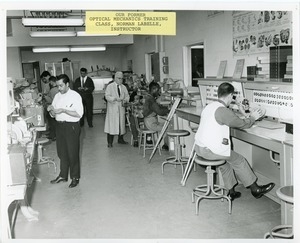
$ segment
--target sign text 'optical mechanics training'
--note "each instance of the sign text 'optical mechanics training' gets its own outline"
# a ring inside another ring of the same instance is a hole
[[[123,12],[101,11],[87,11],[85,23],[86,27],[86,32],[92,34],[98,33],[99,34],[122,34],[163,35],[176,35],[176,13],[172,12]]]

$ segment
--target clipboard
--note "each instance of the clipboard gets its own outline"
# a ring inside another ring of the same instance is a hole
[[[159,135],[155,145],[151,154],[149,158],[148,163],[150,163],[164,135],[171,120],[174,114],[182,99],[183,98],[177,97],[174,102],[170,111],[167,117],[163,127]]]
[[[238,59],[236,63],[235,69],[233,75],[233,79],[241,79],[244,66],[245,59]]]
[[[220,79],[224,78],[224,75],[227,63],[227,60],[223,60],[225,61],[221,61],[219,67],[217,75],[217,78]]]

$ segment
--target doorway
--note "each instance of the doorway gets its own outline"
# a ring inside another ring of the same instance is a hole
[[[204,47],[203,43],[197,45],[191,46],[191,70],[192,82],[192,86],[198,86],[198,83],[197,78],[204,78],[205,73],[204,72]]]
[[[198,78],[205,78],[205,65],[204,60],[205,62],[204,54],[205,56],[204,46],[204,42],[202,41],[198,41],[198,42],[190,44],[183,46],[183,60],[184,70],[183,68],[184,80],[186,87],[191,86],[198,87]]]

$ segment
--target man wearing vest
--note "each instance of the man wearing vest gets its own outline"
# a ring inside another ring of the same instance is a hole
[[[263,113],[261,109],[254,110],[250,114],[249,118],[242,119],[237,116],[232,110],[228,108],[234,97],[234,87],[229,83],[222,83],[218,89],[218,101],[215,101],[207,105],[204,109],[201,114],[200,124],[197,132],[195,136],[195,150],[198,155],[206,159],[211,160],[225,159],[226,163],[220,167],[225,186],[230,192],[228,193],[232,200],[241,196],[240,192],[235,191],[234,187],[237,185],[235,174],[246,188],[250,188],[252,195],[256,198],[260,198],[266,193],[272,190],[275,184],[271,183],[261,186],[256,183],[257,178],[244,157],[231,149],[230,132],[230,128],[249,128],[253,125],[255,121],[262,117]],[[242,112],[242,106],[238,107]]]

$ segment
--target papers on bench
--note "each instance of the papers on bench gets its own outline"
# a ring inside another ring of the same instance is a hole
[[[255,124],[260,127],[268,129],[279,129],[284,128],[285,125],[280,123],[266,120],[261,120],[263,121],[257,121]]]

